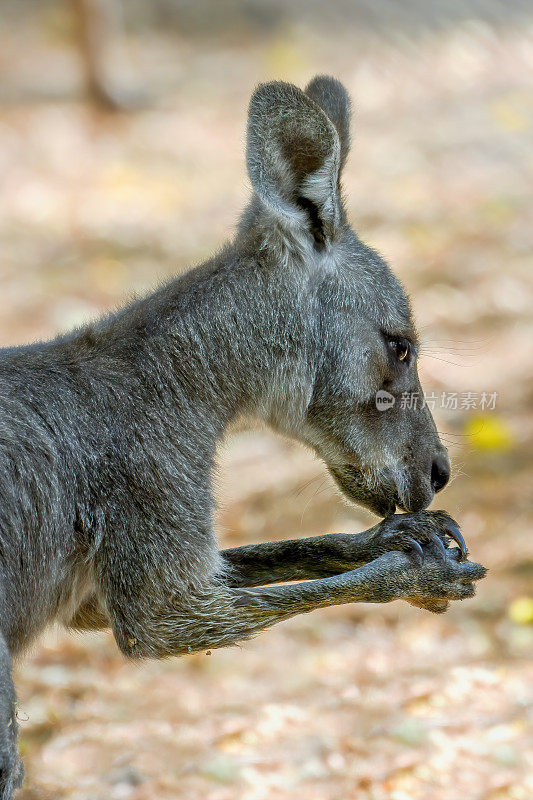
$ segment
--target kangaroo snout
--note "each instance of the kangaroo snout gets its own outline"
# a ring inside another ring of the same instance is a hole
[[[442,490],[449,481],[451,472],[450,461],[446,450],[441,445],[435,454],[430,456],[429,463],[426,461],[422,469],[415,467],[407,474],[404,486],[399,485],[399,505],[402,510],[410,512],[425,510],[432,502],[436,493]]]
[[[450,461],[447,453],[441,453],[434,458],[431,469],[431,484],[435,493],[437,493],[445,487],[450,478]]]

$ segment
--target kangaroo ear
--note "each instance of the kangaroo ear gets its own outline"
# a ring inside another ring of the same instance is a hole
[[[341,146],[336,127],[328,115],[315,100],[290,83],[270,82],[259,86],[252,96],[249,109],[247,141],[247,166],[253,188],[265,205],[275,212],[284,224],[306,230],[319,248],[334,236],[342,218],[342,210],[339,187],[339,175],[341,159]]]
[[[333,77],[321,75],[314,78],[305,89],[305,93],[310,97],[323,109],[335,126],[339,137],[341,150],[340,167],[342,171],[350,146],[350,127],[351,105],[349,96],[343,85]]]

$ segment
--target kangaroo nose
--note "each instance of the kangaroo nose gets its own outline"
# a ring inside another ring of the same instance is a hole
[[[450,477],[450,467],[448,458],[444,455],[438,455],[433,462],[431,472],[431,478],[432,486],[435,492],[439,492],[447,484]]]

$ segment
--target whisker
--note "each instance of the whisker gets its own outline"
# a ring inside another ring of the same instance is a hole
[[[469,434],[457,432],[447,431],[442,431],[438,429],[437,428],[437,432],[440,436],[455,437],[459,437],[464,438],[469,436]]]
[[[293,496],[298,497],[313,483],[324,478],[322,475],[316,475],[307,481],[302,485],[296,489],[292,491]]]
[[[451,361],[447,359],[441,358],[435,355],[425,353],[424,356],[436,360],[438,360],[444,363],[459,367],[471,366],[472,365],[458,363],[458,362]]]
[[[303,526],[304,517],[311,503],[314,501],[318,494],[325,490],[325,486],[328,482],[326,478],[322,478],[321,484],[311,497],[309,497],[303,508],[300,520],[300,526]]]
[[[470,353],[474,353],[478,354],[487,348],[482,347],[466,346],[468,345],[461,346],[460,344],[451,342],[442,344],[424,341],[419,347],[420,351],[435,350],[457,351],[459,353],[465,352]]]

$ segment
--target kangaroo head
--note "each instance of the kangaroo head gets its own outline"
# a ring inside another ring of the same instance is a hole
[[[247,165],[255,195],[241,223],[241,231],[253,231],[254,248],[278,262],[279,279],[292,294],[292,304],[306,306],[299,323],[305,330],[304,346],[309,369],[300,370],[305,396],[304,411],[277,420],[277,426],[311,446],[322,457],[345,496],[383,516],[394,512],[397,506],[409,512],[427,507],[435,495],[448,481],[450,468],[447,453],[438,436],[430,411],[424,406],[417,370],[418,342],[408,300],[400,284],[381,257],[360,241],[347,222],[341,194],[340,177],[349,148],[350,100],[343,86],[331,77],[317,77],[303,91],[290,84],[275,82],[261,85],[252,96],[248,122]]]

